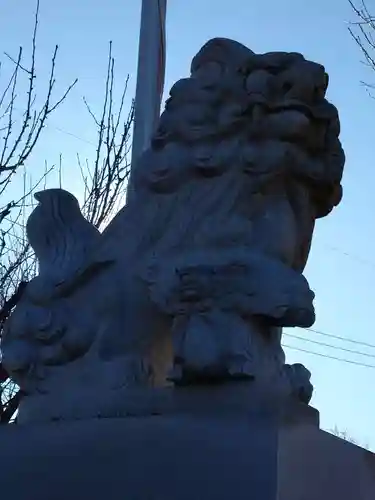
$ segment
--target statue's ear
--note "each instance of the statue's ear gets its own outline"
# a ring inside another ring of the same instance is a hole
[[[215,70],[223,73],[227,71],[235,71],[241,68],[254,54],[252,51],[240,43],[230,39],[224,38],[215,38],[208,41],[200,50],[192,60],[191,69],[192,76],[208,67],[211,69],[215,67]]]
[[[67,191],[61,188],[48,188],[50,189],[45,189],[41,191],[34,193],[34,197],[37,201],[41,203],[50,201],[54,199],[58,200],[61,202],[69,203],[73,203],[79,206],[79,203],[77,199],[74,195]]]

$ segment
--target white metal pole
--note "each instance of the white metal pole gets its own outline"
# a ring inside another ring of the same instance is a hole
[[[144,150],[149,147],[152,134],[156,128],[160,113],[160,108],[164,85],[165,63],[165,27],[167,0],[142,0],[141,21],[139,43],[137,78],[135,104],[134,127],[133,131],[132,152],[131,170],[128,188],[128,200],[132,193],[132,173],[136,167],[137,160]]]

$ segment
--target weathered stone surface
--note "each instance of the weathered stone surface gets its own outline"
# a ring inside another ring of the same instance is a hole
[[[258,500],[372,500],[375,488],[375,459],[373,454],[319,430],[315,420],[311,420],[312,409],[302,405],[302,411],[297,418],[295,405],[288,411],[275,412],[277,406],[257,414],[229,409],[228,398],[224,394],[223,413],[218,412],[216,403],[212,412],[206,396],[202,395],[202,399],[196,398],[198,403],[174,414],[132,418],[91,419],[42,425],[0,427],[0,481],[4,492],[14,500],[66,500],[106,499],[113,500],[189,500],[202,498],[206,500],[247,500],[251,498]],[[200,389],[187,388],[194,392]]]
[[[6,437],[0,428],[0,438],[2,443],[0,477],[4,491],[11,492],[12,500],[67,500],[83,500],[105,498],[111,500],[187,500],[199,498],[207,500],[249,499],[250,492],[258,500],[276,500],[277,482],[277,424],[273,421],[265,418],[257,428],[252,419],[227,417],[203,418],[186,415],[179,417],[156,416],[121,419],[94,419],[78,422],[68,422],[38,426],[29,425],[7,430]],[[2,453],[8,451],[4,461]]]
[[[81,217],[75,198],[60,189],[38,194],[40,204],[30,218],[27,234],[40,262],[40,275],[29,284],[22,300],[7,323],[2,344],[4,365],[27,394],[20,409],[20,422],[54,418],[74,418],[86,414],[123,412],[123,394],[166,384],[167,378],[177,386],[249,380],[273,397],[275,393],[309,402],[312,390],[309,372],[300,365],[287,368],[280,342],[283,326],[308,326],[314,323],[313,293],[302,273],[307,260],[316,219],[327,215],[340,200],[344,155],[338,138],[340,126],[336,108],[324,98],[329,79],[323,67],[295,53],[255,54],[237,42],[217,38],[207,43],[192,61],[191,76],[174,84],[150,149],[141,157],[132,174],[134,195],[101,235]]]
[[[278,493],[277,500],[329,500],[333,499],[348,500],[373,500],[375,490],[375,454],[311,426],[301,425],[283,426],[280,430],[278,438]]]

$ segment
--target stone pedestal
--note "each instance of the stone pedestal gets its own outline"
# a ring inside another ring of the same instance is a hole
[[[304,405],[290,402],[274,405],[261,400],[261,395],[252,394],[256,404],[251,404],[251,398],[243,399],[245,392],[251,396],[246,387],[230,390],[217,389],[179,390],[172,406],[163,414],[82,420],[36,425],[13,425],[0,429],[0,482],[3,492],[13,500],[126,500],[325,500],[369,500],[375,496],[375,458],[372,454],[323,432],[318,429],[318,412]]]
[[[312,426],[300,425],[282,426],[278,434],[278,479],[277,494],[274,498],[281,500],[370,500],[375,498],[375,454],[361,448]]]

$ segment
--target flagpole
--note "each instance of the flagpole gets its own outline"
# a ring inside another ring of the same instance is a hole
[[[132,193],[132,176],[138,159],[142,152],[148,148],[150,144],[151,137],[156,127],[160,114],[161,101],[164,87],[165,61],[165,27],[167,0],[142,0],[141,19],[139,41],[138,61],[133,134],[131,168],[127,196],[128,200]]]

